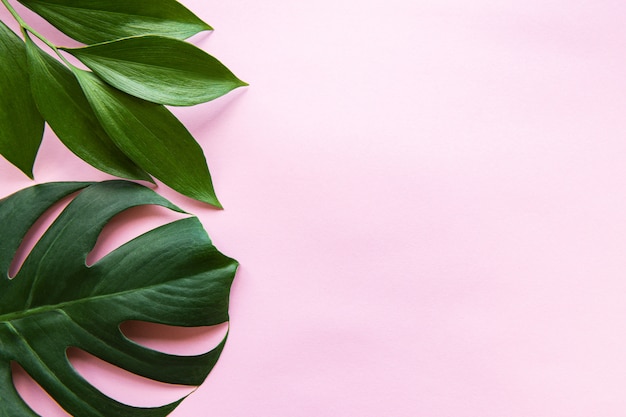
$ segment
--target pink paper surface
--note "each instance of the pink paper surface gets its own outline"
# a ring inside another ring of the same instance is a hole
[[[218,248],[242,263],[232,291],[230,338],[222,357],[208,380],[171,415],[178,417],[597,417],[624,417],[626,410],[626,139],[626,2],[406,0],[226,1],[186,0],[182,2],[217,29],[191,40],[221,60],[252,86],[209,104],[174,110],[203,146],[225,211],[215,211],[160,186],[157,191],[199,216]],[[71,358],[88,379],[107,393],[134,405],[161,405],[191,391],[140,380],[76,351]],[[74,157],[48,132],[35,168],[36,182],[110,179]],[[208,349],[225,328],[202,331],[158,330],[131,325],[130,333],[140,342],[190,355]],[[98,249],[103,254],[137,234],[174,218],[165,210],[148,208],[125,214],[111,226]],[[16,369],[16,384],[38,411],[48,416],[64,416]],[[0,163],[1,196],[34,184],[3,159]]]

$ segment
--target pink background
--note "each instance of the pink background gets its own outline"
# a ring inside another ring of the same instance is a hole
[[[233,287],[231,333],[225,352],[210,378],[172,415],[182,417],[351,417],[622,417],[626,415],[626,85],[626,4],[618,1],[529,0],[524,2],[437,0],[206,1],[182,1],[217,29],[213,34],[196,36],[191,41],[223,61],[251,86],[210,104],[175,110],[204,147],[225,212],[215,211],[160,187],[158,191],[199,216],[219,248],[243,264]],[[135,405],[156,405],[190,390],[145,382],[74,352],[72,359],[85,376],[111,395]],[[35,170],[37,181],[109,179],[72,155],[48,132]],[[123,215],[108,231],[98,250],[103,253],[142,231],[174,218],[163,210],[145,209]],[[209,348],[213,332],[179,332],[150,341],[155,347],[192,354]],[[19,390],[46,416],[64,416],[16,369]],[[0,160],[1,196],[34,184],[6,162]],[[129,331],[139,341],[162,332],[134,324]]]

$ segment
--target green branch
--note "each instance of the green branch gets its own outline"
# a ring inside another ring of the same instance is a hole
[[[68,61],[61,53],[58,46],[55,45],[51,42],[48,39],[33,28],[26,22],[23,19],[19,14],[7,0],[0,0],[5,7],[14,18],[20,26],[20,27],[25,39],[27,38],[29,33],[41,40],[43,43],[53,50],[56,54],[67,66],[71,68],[75,68],[75,66]]]

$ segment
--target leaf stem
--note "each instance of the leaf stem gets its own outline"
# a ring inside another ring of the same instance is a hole
[[[17,12],[10,4],[7,0],[0,0],[4,5],[5,7],[20,25],[21,26],[27,25],[26,23]]]
[[[8,0],[0,0],[5,7],[18,23],[20,26],[23,34],[25,38],[28,36],[26,32],[28,32],[42,41],[46,45],[51,48],[64,63],[71,68],[75,68],[75,66],[68,61],[60,52],[59,48],[38,32],[27,23],[23,19],[13,7]]]

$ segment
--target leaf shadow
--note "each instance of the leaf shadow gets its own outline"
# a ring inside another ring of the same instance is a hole
[[[224,114],[235,106],[238,101],[239,97],[247,91],[247,87],[240,87],[223,96],[211,101],[194,106],[192,112],[189,108],[181,107],[168,107],[172,112],[185,126],[201,145],[204,145],[202,138],[206,137],[209,131],[211,126],[217,123],[224,123]]]

